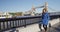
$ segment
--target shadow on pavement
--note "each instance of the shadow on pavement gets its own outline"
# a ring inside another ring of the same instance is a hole
[[[55,32],[60,32],[60,27],[52,27],[50,30],[50,31]]]
[[[16,30],[16,28],[13,29],[9,32],[18,32],[20,31]]]
[[[60,25],[59,25],[56,27],[53,28],[57,31],[60,31]]]

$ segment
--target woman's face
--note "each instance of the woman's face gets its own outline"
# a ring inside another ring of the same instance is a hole
[[[43,14],[44,13],[47,11],[43,10]]]

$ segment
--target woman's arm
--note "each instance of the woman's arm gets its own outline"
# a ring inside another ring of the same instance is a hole
[[[48,16],[48,20],[50,20],[50,17],[48,13],[47,18]]]

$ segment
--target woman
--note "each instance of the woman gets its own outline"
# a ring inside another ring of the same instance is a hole
[[[47,10],[45,9],[43,9],[42,16],[42,21],[43,27],[45,31],[46,32],[47,30],[47,26],[50,18]]]
[[[45,32],[47,31],[47,26],[50,18],[47,10],[45,9],[43,9],[42,16],[42,21],[40,23],[42,22],[43,26]],[[39,24],[40,29],[43,30],[41,28],[41,24]]]

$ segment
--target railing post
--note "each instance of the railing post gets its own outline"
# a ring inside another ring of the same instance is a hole
[[[10,29],[11,27],[11,20],[10,22]]]
[[[3,29],[5,29],[5,22],[3,22]]]
[[[17,22],[17,26],[19,26],[19,19]]]
[[[15,27],[17,27],[17,21],[15,21]]]
[[[9,24],[7,20],[7,28],[9,28]]]
[[[24,20],[25,24],[24,27],[26,27],[26,19]]]
[[[21,20],[19,22],[21,27]]]
[[[1,21],[0,23],[0,31],[1,29]]]
[[[59,24],[60,22],[60,14],[59,16]]]
[[[20,22],[18,19],[18,27],[20,26],[19,23],[20,25],[19,21]]]
[[[21,23],[19,19],[19,27]]]
[[[14,21],[12,21],[12,27],[14,27]]]
[[[18,26],[18,22],[20,20],[16,20],[18,21],[15,23],[17,23],[17,28]]]

